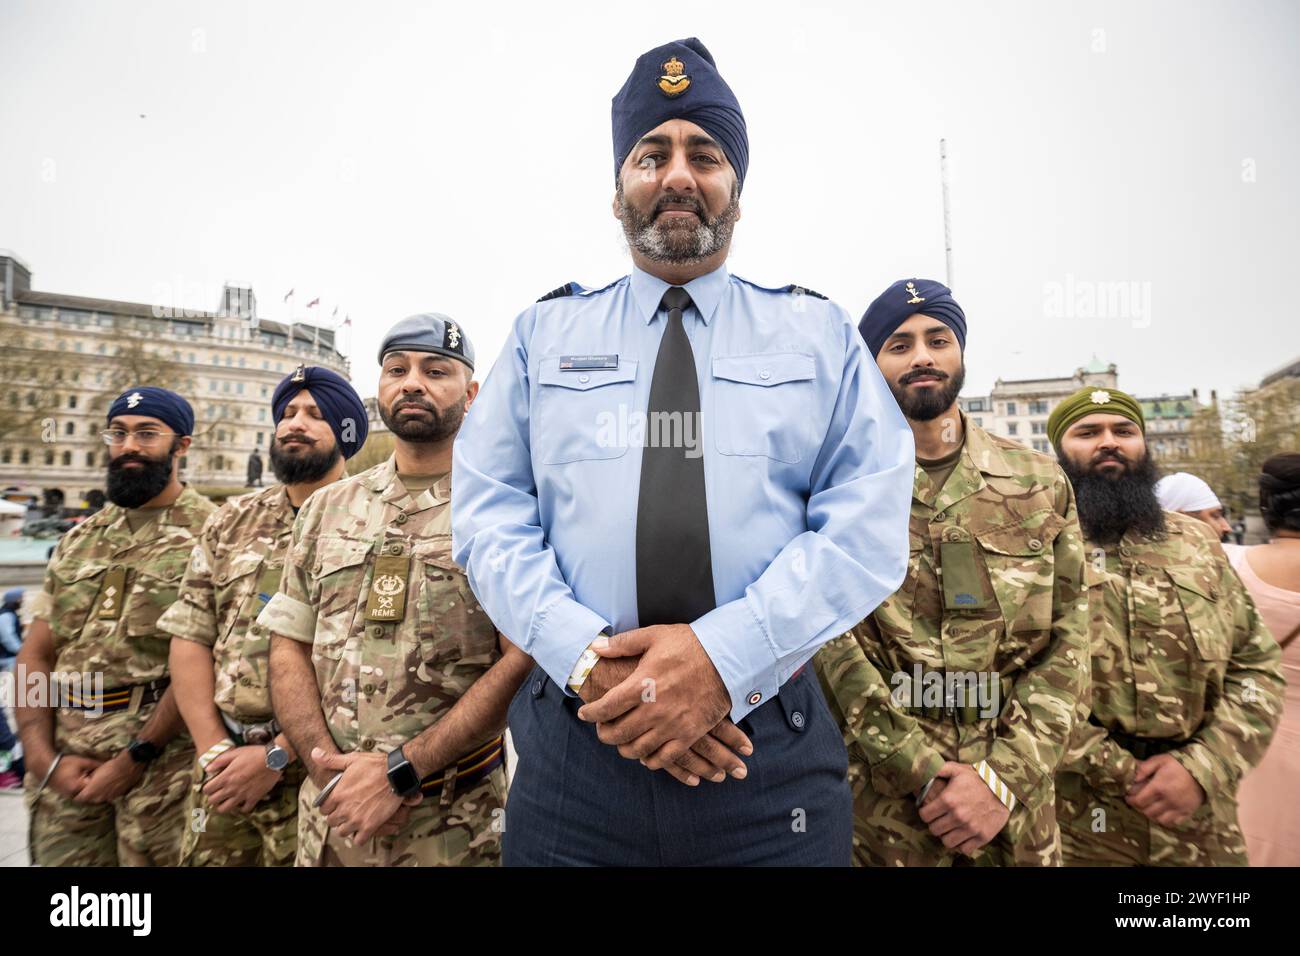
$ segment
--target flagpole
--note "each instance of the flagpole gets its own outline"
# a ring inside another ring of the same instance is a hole
[[[940,152],[940,165],[943,211],[944,242],[946,262],[946,283],[950,289],[953,285],[953,257],[949,192],[949,185],[946,140],[941,138],[939,146]]]

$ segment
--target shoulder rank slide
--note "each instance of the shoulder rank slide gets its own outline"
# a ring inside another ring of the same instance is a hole
[[[568,282],[558,288],[547,293],[538,299],[537,302],[541,302],[557,298],[572,296],[584,290],[578,283]]]
[[[792,284],[785,287],[784,291],[794,294],[803,295],[809,295],[816,298],[826,300],[828,297],[820,293],[805,287],[796,284]]]

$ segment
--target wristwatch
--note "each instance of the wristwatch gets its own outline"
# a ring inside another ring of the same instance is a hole
[[[411,763],[405,756],[403,750],[399,747],[389,753],[387,760],[387,775],[391,791],[396,795],[404,797],[419,792],[421,784],[420,779]]]
[[[266,752],[265,765],[269,770],[281,772],[291,763],[289,751],[277,744],[273,739],[266,744]]]
[[[158,758],[162,752],[161,748],[152,743],[133,737],[128,744],[127,749],[129,756],[135,763],[143,765],[147,764]]]

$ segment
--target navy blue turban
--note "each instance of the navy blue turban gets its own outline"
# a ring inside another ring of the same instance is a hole
[[[873,357],[877,355],[888,338],[912,315],[921,314],[933,317],[951,329],[964,353],[966,334],[966,321],[964,312],[952,296],[950,289],[938,281],[925,279],[902,279],[894,283],[872,302],[861,319],[858,328]]]
[[[176,435],[187,436],[192,434],[194,423],[194,412],[189,402],[177,393],[158,387],[143,386],[127,389],[111,404],[106,419],[111,423],[113,418],[123,415],[149,416],[158,419],[170,427]]]
[[[344,459],[350,459],[363,447],[368,434],[368,416],[361,398],[347,380],[329,368],[301,366],[278,384],[272,398],[273,421],[278,426],[290,401],[304,389],[310,392],[323,418],[329,425]]]
[[[630,75],[612,102],[612,121],[615,176],[617,182],[623,163],[641,137],[670,119],[682,119],[698,125],[720,145],[736,173],[738,185],[742,189],[748,163],[749,149],[746,123],[735,95],[717,71],[711,54],[697,38],[689,38],[672,42],[656,48],[639,57]]]

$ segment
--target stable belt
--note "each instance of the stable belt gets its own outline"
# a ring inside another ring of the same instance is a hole
[[[487,776],[504,762],[504,735],[499,735],[474,751],[459,759],[453,766],[439,771],[421,781],[421,790],[427,793],[437,790],[447,783],[452,787],[459,788],[478,782]]]
[[[1186,745],[1189,741],[1184,739],[1164,738],[1146,738],[1108,729],[1109,738],[1113,740],[1132,755],[1139,760],[1146,760],[1153,756],[1178,749]],[[1097,726],[1105,726],[1090,716],[1090,722]]]
[[[60,705],[64,708],[108,713],[138,708],[143,705],[156,703],[162,696],[171,681],[167,676],[144,684],[126,685],[104,691],[98,694],[78,694],[70,690],[66,692]]]
[[[219,710],[222,721],[237,744],[245,745],[266,744],[273,740],[282,729],[275,718],[263,722],[253,723],[241,722]]]

